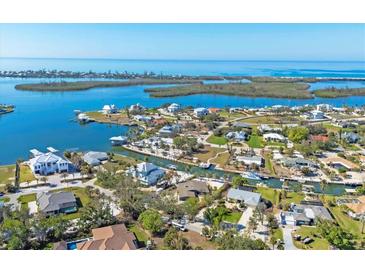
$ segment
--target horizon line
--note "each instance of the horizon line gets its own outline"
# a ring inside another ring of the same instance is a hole
[[[176,61],[180,62],[195,61],[199,61],[222,62],[350,62],[365,63],[365,60],[317,60],[287,59],[289,60],[281,59],[193,59],[189,58],[185,59],[171,58],[172,59],[166,58],[112,58],[106,57],[108,58],[98,57],[22,57],[16,56],[6,57],[0,56],[0,59],[48,59],[71,60],[112,60],[117,61],[115,60],[122,61]]]

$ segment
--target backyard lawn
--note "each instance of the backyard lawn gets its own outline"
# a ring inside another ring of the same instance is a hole
[[[224,137],[217,136],[213,135],[211,135],[207,140],[208,143],[219,145],[224,145],[228,143],[228,140]]]
[[[257,190],[262,196],[265,200],[269,200],[270,201],[276,206],[279,202],[279,194],[282,190],[265,187],[258,187]],[[297,204],[301,202],[304,198],[304,194],[295,192],[286,192],[286,198],[282,198],[281,203],[284,204],[296,203]]]
[[[137,238],[138,242],[143,243],[145,245],[146,245],[149,238],[148,234],[141,228],[138,225],[134,224],[129,226],[128,225],[128,230],[134,233],[136,238]]]
[[[250,137],[249,141],[246,143],[250,146],[248,147],[255,148],[261,148],[265,145],[263,143],[263,139],[262,137],[255,134],[252,134]]]
[[[343,212],[340,207],[336,206],[334,207],[329,207],[329,209],[333,215],[340,226],[345,230],[351,233],[358,238],[362,238],[365,239],[365,234],[362,234],[361,231],[362,226],[361,222],[353,219]]]
[[[232,213],[228,213],[223,216],[223,221],[227,221],[226,222],[237,224],[240,219],[242,215],[242,212],[230,212]]]
[[[194,157],[196,157],[202,162],[207,162],[208,160],[209,159],[215,157],[217,153],[225,151],[226,150],[222,148],[218,148],[209,146],[204,146],[204,148],[201,153],[194,154]]]
[[[221,168],[222,168],[228,163],[230,156],[229,152],[225,152],[220,154],[217,157],[211,161],[211,163],[217,165]]]
[[[293,241],[296,247],[301,249],[322,250],[328,250],[330,246],[327,240],[322,238],[321,237],[316,227],[301,226],[298,230],[297,230],[292,234],[297,234],[301,235],[302,239],[306,237],[310,237],[314,240],[312,243],[308,244],[307,245],[293,239]]]

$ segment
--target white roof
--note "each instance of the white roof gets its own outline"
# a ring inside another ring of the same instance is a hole
[[[273,139],[277,139],[284,140],[285,138],[285,137],[277,133],[267,133],[263,135],[264,139],[269,138]]]
[[[30,164],[33,165],[47,163],[51,163],[58,162],[63,163],[67,163],[69,162],[60,157],[50,152],[46,153],[42,153],[29,160]]]

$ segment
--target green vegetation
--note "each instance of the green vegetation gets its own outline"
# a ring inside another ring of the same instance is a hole
[[[277,205],[279,200],[279,198],[280,190],[278,190],[266,187],[257,187],[257,192],[261,194],[263,199],[270,201],[272,204]]]
[[[321,89],[314,91],[315,96],[325,98],[336,98],[340,97],[359,96],[364,96],[365,94],[365,88],[338,88],[330,87],[332,88],[322,89]]]
[[[5,184],[10,183],[14,180],[15,172],[15,165],[9,165],[5,166],[0,166],[0,184]]]
[[[222,220],[227,222],[237,224],[240,219],[242,215],[242,212],[229,212],[224,215]]]
[[[309,133],[309,129],[305,127],[293,127],[286,129],[287,133],[289,140],[295,143],[299,143],[303,140],[307,138]]]
[[[217,165],[222,168],[228,163],[230,156],[229,152],[223,152],[225,153],[220,153],[215,159],[211,160],[211,163]]]
[[[257,187],[257,192],[261,194],[263,199],[270,201],[272,204],[277,205],[281,204],[282,206],[288,205],[291,203],[295,203],[297,204],[301,202],[304,198],[304,194],[303,193],[293,192],[288,192],[284,190],[275,189],[267,187]]]
[[[264,147],[264,142],[262,136],[258,136],[257,134],[252,134],[250,137],[250,138],[247,143],[250,146],[248,147],[255,148],[260,148]]]
[[[32,194],[30,194],[22,195],[18,197],[18,201],[23,204],[24,203],[28,203],[36,200],[36,194],[34,193]]]
[[[194,154],[194,157],[198,158],[200,161],[205,162],[214,157],[218,154],[217,153],[223,152],[226,149],[220,148],[218,148],[209,146],[205,146],[203,150],[198,153]]]
[[[143,243],[145,245],[146,245],[149,238],[149,237],[137,224],[133,224],[133,225],[128,226],[128,230],[134,233],[135,237],[137,238],[138,242]]]
[[[298,99],[309,99],[314,97],[308,90],[309,85],[302,83],[289,83],[277,82],[263,83],[254,82],[252,83],[240,83],[220,84],[216,85],[212,84],[206,85],[199,84],[162,88],[155,88],[145,89],[146,92],[149,92],[151,97],[167,97],[184,96],[198,94],[215,94],[236,96],[255,97],[283,98]]]
[[[320,233],[318,228],[314,227],[302,226],[297,230],[296,230],[294,234],[297,234],[301,236],[301,240],[307,237],[310,237],[314,241],[308,244],[304,244],[299,241],[294,241],[295,246],[298,248],[302,249],[323,250],[328,250],[330,246],[327,240],[321,237]]]
[[[19,196],[17,200],[18,200],[18,201],[21,205],[21,209],[25,210],[26,209],[27,211],[28,207],[28,203],[31,202],[36,201],[37,197],[35,193],[31,194],[28,194]]]
[[[0,202],[2,202],[6,203],[10,201],[10,198],[8,197],[2,197],[4,198],[0,198]]]
[[[208,137],[207,142],[213,144],[220,145],[224,145],[228,143],[228,140],[224,137],[212,135]]]
[[[354,235],[358,238],[365,238],[365,234],[362,234],[361,231],[362,225],[360,221],[355,220],[350,217],[345,213],[342,211],[341,207],[335,206],[333,207],[329,207],[330,210],[340,227]]]
[[[283,232],[281,228],[276,228],[278,229],[273,229],[273,233],[272,234],[274,238],[275,236],[275,239],[279,239],[279,240],[283,241]]]
[[[151,209],[147,209],[140,214],[138,220],[142,225],[145,229],[149,230],[151,233],[155,234],[161,231],[163,224],[160,213],[158,211]]]
[[[30,182],[36,179],[31,170],[29,166],[24,165],[20,165],[20,182]]]
[[[152,79],[133,79],[126,81],[85,81],[65,82],[67,81],[51,82],[34,83],[26,84],[20,84],[15,86],[15,89],[19,90],[34,91],[77,91],[86,90],[94,88],[100,88],[121,87],[143,85],[150,85],[154,84],[158,85],[163,84],[191,84],[200,83],[200,80],[186,80]]]

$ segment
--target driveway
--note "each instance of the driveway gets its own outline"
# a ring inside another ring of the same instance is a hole
[[[283,228],[282,227],[283,233],[284,246],[285,250],[298,250],[298,248],[296,248],[293,242],[293,239],[291,234],[293,230],[293,228],[287,226]]]

